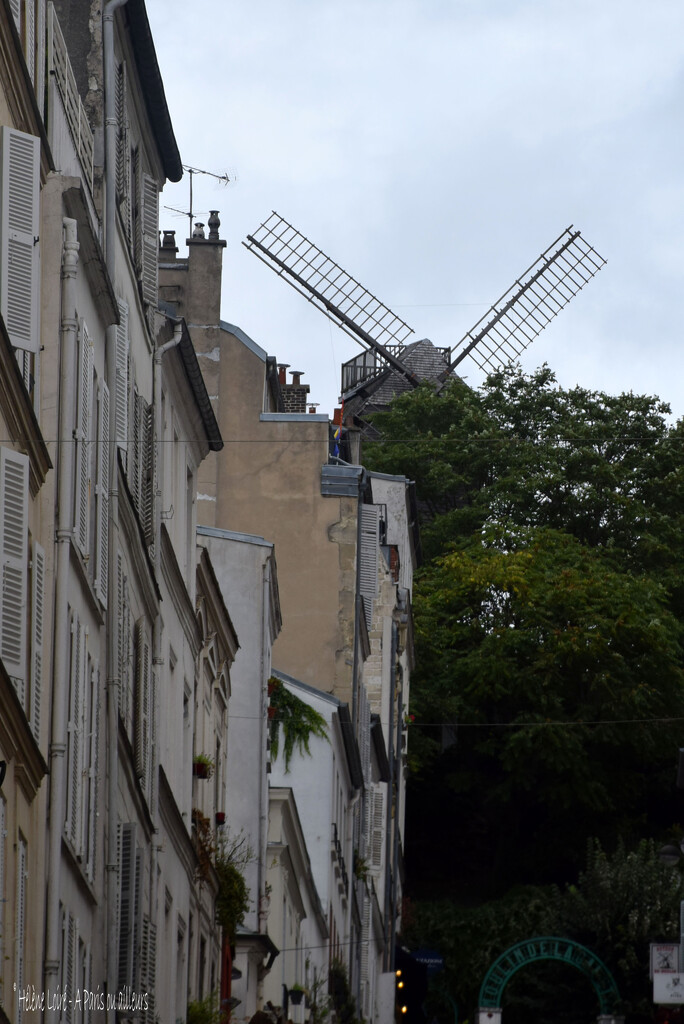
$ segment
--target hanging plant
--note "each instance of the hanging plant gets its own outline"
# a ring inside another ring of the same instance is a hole
[[[280,746],[280,726],[283,733],[283,753],[285,764],[285,771],[288,772],[292,756],[296,748],[303,755],[311,756],[309,744],[312,736],[328,739],[326,722],[322,715],[304,701],[290,692],[277,677],[273,676],[269,680],[270,704],[269,709],[271,750],[273,759],[277,759]]]

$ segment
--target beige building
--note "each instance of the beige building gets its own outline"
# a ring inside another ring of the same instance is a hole
[[[224,243],[220,238],[218,215],[211,213],[208,236],[201,224],[188,242],[188,258],[179,259],[173,233],[165,232],[160,254],[160,295],[175,313],[186,317],[223,437],[231,441],[219,455],[205,463],[197,519],[209,528],[261,535],[275,544],[283,625],[272,651],[276,670],[347,703],[364,770],[360,792],[349,786],[342,797],[353,809],[353,848],[364,863],[372,863],[372,887],[361,887],[347,874],[349,913],[344,948],[354,994],[371,1019],[381,1003],[375,998],[376,979],[391,970],[395,932],[400,918],[402,895],[406,720],[412,659],[411,606],[412,571],[419,554],[411,487],[404,478],[380,478],[331,454],[332,424],[307,403],[307,389],[297,371],[288,382],[286,369],[238,327],[220,319],[221,260]],[[380,773],[370,751],[373,722],[383,765],[388,767]],[[376,906],[384,923],[380,933],[373,915]]]

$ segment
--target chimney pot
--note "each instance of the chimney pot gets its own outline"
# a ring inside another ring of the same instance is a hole
[[[309,414],[315,414],[317,409],[320,404],[321,403],[310,403],[308,411],[309,411]]]
[[[290,364],[280,363],[278,365],[278,372],[279,382],[281,386],[286,386],[286,370],[288,369]]]
[[[164,230],[163,233],[162,248],[175,248],[175,230]]]
[[[220,221],[217,210],[211,210],[208,220],[209,234],[209,239],[213,241],[219,241],[219,233]]]
[[[196,222],[195,225],[192,236],[194,238],[205,238],[204,229],[204,224],[200,222]]]
[[[334,409],[333,416],[333,425],[342,425],[342,407],[338,407]]]
[[[301,381],[300,381],[302,374],[303,376],[304,371],[290,371],[292,376],[292,385],[299,386]]]

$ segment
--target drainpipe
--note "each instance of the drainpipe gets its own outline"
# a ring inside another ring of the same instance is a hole
[[[394,791],[395,760],[394,725],[394,701],[396,681],[396,664],[398,641],[398,624],[393,620],[391,631],[390,678],[388,727],[389,747],[388,753],[389,769],[389,780],[387,792],[386,821],[386,835],[388,840],[386,849],[384,907],[384,921],[388,947],[385,954],[385,961],[386,969],[394,971],[394,939],[393,910],[391,895],[392,869],[390,863],[390,845],[389,840],[392,834],[392,806]]]
[[[46,990],[55,991],[59,988],[59,974],[61,950],[60,889],[61,845],[65,817],[67,732],[69,700],[69,652],[71,634],[69,623],[68,592],[70,549],[73,527],[74,428],[72,415],[75,405],[75,372],[77,349],[76,290],[79,243],[77,239],[77,221],[64,217],[63,222],[63,235],[61,301],[61,349],[60,360],[57,493],[57,520],[55,562],[56,578],[52,704],[52,729],[49,755],[50,771],[50,787],[45,983]],[[57,1019],[54,1011],[46,1017]]]
[[[397,900],[398,886],[398,858],[400,833],[399,828],[399,777],[402,770],[401,761],[403,722],[403,670],[400,664],[397,666],[400,678],[397,701],[397,748],[394,759],[394,777],[393,782],[396,794],[396,800],[394,820],[394,830],[392,838],[393,844],[393,863],[394,897],[391,918],[391,930],[390,934],[391,946],[391,961],[390,970],[395,971],[395,953],[397,926],[397,919],[399,912]]]
[[[267,666],[265,655],[267,645],[270,641],[269,630],[269,616],[271,571],[269,554],[263,566],[262,607],[261,681],[262,693],[262,705],[259,729],[259,748],[263,755],[266,751],[268,714],[268,681],[266,675]],[[268,777],[263,775],[259,798],[259,830],[258,869],[258,918],[257,929],[260,934],[266,934],[268,911],[261,905],[265,898],[265,864],[268,828]]]
[[[106,989],[114,985],[118,972],[117,912],[118,908],[118,727],[119,689],[117,592],[118,512],[117,404],[116,399],[116,325],[110,325],[106,332],[106,375],[110,396],[110,442],[111,448],[109,490],[109,542],[107,668],[107,796],[108,803],[106,869],[107,932],[106,951]],[[125,4],[128,0],[108,0],[102,12],[105,119],[105,260],[110,280],[116,284],[116,163],[117,125],[115,96],[116,78],[114,43],[114,16],[117,9]],[[115,1024],[116,1012],[114,1008],[106,1010],[108,1021]]]
[[[357,518],[355,589],[354,614],[353,664],[352,673],[352,730],[354,738],[358,740],[357,730],[358,722],[359,653],[359,644],[361,605],[360,581],[361,577],[360,561],[362,529],[361,528],[361,510],[366,481],[366,471],[362,469],[358,479]]]

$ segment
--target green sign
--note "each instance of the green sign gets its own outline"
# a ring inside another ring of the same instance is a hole
[[[619,998],[619,993],[614,979],[602,961],[586,947],[570,940],[557,937],[539,937],[521,942],[511,947],[500,956],[489,969],[481,986],[478,1004],[480,1008],[500,1008],[502,1004],[502,995],[506,984],[517,971],[528,964],[541,960],[556,960],[570,965],[581,971],[591,982],[597,995],[601,1014],[611,1014],[616,1008]]]

